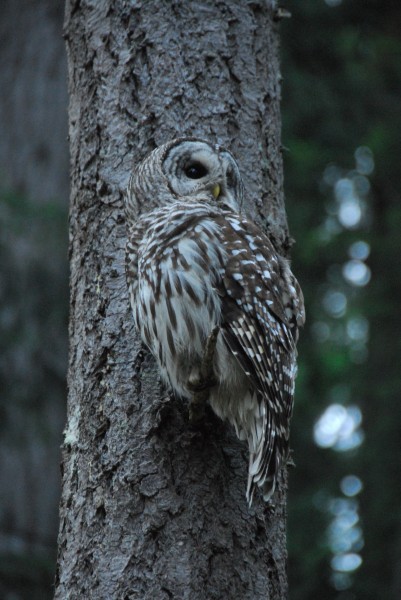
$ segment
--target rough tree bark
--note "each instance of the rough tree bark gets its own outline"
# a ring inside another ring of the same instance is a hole
[[[230,428],[209,413],[199,429],[189,427],[187,406],[163,390],[153,361],[140,345],[129,310],[123,264],[126,237],[122,199],[131,165],[160,143],[181,135],[196,135],[225,144],[237,156],[244,176],[249,211],[277,236],[277,244],[284,252],[289,242],[283,203],[280,140],[278,37],[274,0],[206,0],[200,1],[68,0],[65,25],[69,61],[71,172],[71,341],[68,418],[64,448],[63,485],[56,598],[143,599],[282,599],[286,597],[285,492],[284,473],[272,508],[257,501],[250,511],[245,500],[247,450]]]

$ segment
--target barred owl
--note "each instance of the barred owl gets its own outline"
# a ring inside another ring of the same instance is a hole
[[[298,327],[305,321],[302,293],[286,259],[278,254],[268,236],[244,214],[242,209],[243,185],[237,164],[229,151],[196,138],[175,139],[156,149],[135,168],[129,182],[126,204],[128,239],[126,254],[126,268],[129,293],[135,322],[143,340],[157,360],[164,379],[180,396],[191,399],[194,388],[188,384],[201,363],[205,345],[212,331],[218,332],[213,355],[214,380],[208,391],[208,402],[216,414],[233,425],[239,438],[247,441],[249,448],[247,499],[250,504],[256,486],[261,488],[265,500],[269,500],[274,491],[278,470],[288,456],[289,426],[293,403]]]

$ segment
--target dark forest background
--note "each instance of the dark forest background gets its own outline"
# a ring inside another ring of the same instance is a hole
[[[401,5],[392,0],[289,0],[284,3],[293,16],[281,23],[283,91],[283,145],[288,219],[294,240],[293,265],[305,293],[308,319],[299,344],[300,362],[292,437],[296,467],[291,469],[288,509],[289,571],[291,600],[394,600],[401,597],[401,388],[400,375],[401,223],[400,180],[401,138]],[[60,447],[65,414],[66,384],[68,285],[67,245],[68,171],[66,59],[62,37],[63,2],[51,0],[5,0],[0,10],[0,329],[0,597],[8,600],[51,598],[56,549]]]

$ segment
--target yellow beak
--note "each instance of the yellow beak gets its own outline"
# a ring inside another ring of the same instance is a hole
[[[217,184],[213,187],[212,192],[212,193],[215,199],[217,199],[220,194],[221,189],[219,184]]]

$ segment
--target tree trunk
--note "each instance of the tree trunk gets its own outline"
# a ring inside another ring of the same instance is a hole
[[[273,1],[150,1],[68,0],[65,29],[68,49],[70,92],[70,134],[72,169],[71,225],[71,341],[68,418],[64,448],[64,469],[56,598],[143,599],[282,599],[286,597],[285,496],[284,473],[272,507],[257,500],[250,510],[245,501],[247,450],[228,426],[209,413],[199,429],[189,427],[187,405],[162,389],[154,361],[142,347],[130,315],[123,263],[126,234],[122,200],[131,166],[157,145],[177,136],[194,135],[224,144],[236,154],[244,177],[249,211],[276,235],[279,247],[286,248],[287,232],[283,203],[280,143],[278,40]]]

